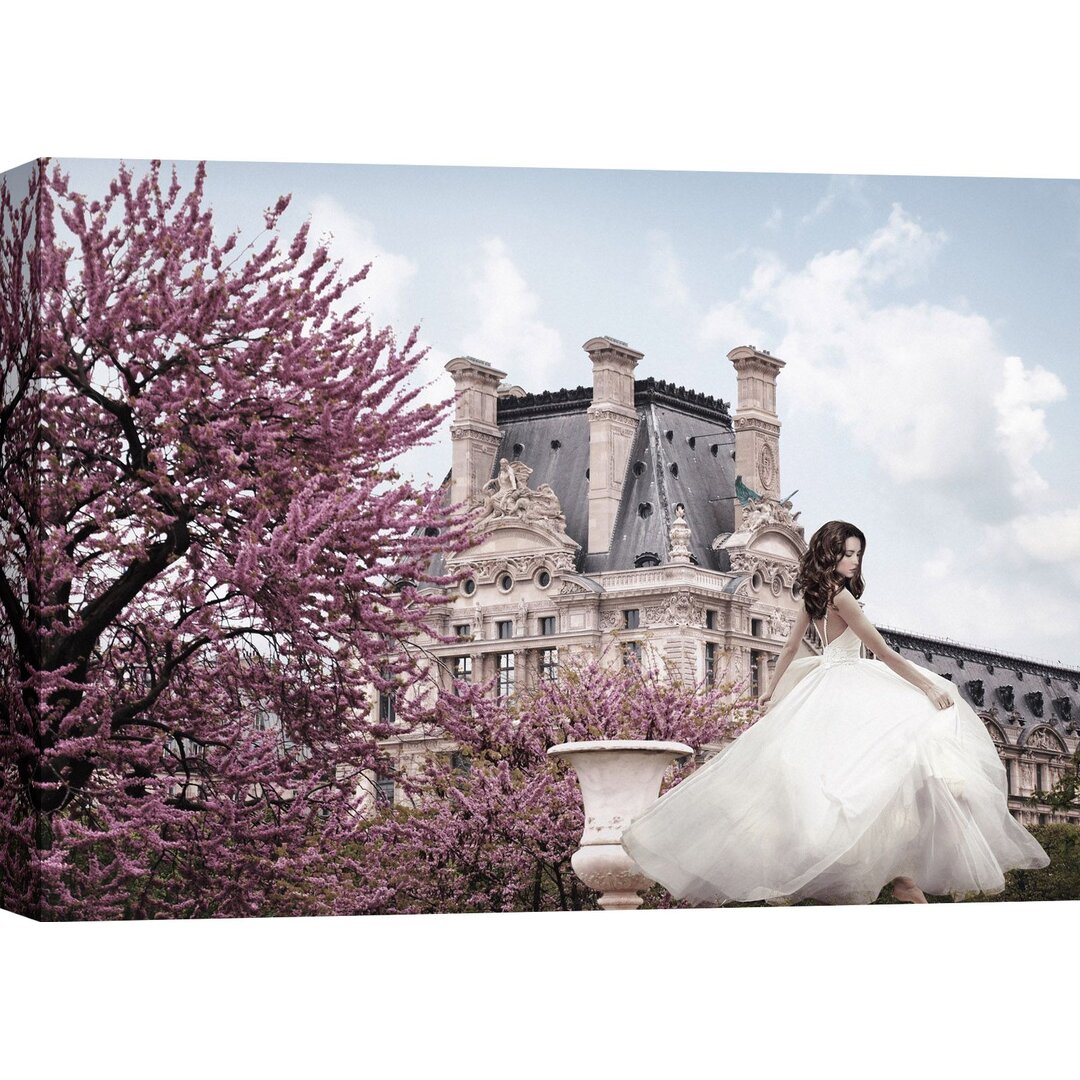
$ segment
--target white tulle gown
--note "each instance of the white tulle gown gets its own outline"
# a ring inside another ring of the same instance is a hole
[[[1003,891],[1005,869],[1044,867],[1050,860],[1040,845],[1008,812],[1006,771],[983,724],[952,683],[927,670],[926,676],[952,696],[953,706],[939,711],[923,692],[878,661],[860,658],[860,640],[849,626],[817,656],[793,661],[774,690],[770,711],[729,745],[630,822],[621,843],[642,870],[676,897],[696,904],[763,900],[781,904],[811,897],[827,903],[871,903],[896,876],[911,876],[925,892],[961,899]]]

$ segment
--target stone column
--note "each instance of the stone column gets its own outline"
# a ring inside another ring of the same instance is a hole
[[[451,501],[456,502],[477,503],[481,498],[482,488],[491,476],[502,435],[497,423],[497,392],[499,383],[507,374],[474,357],[462,356],[449,361],[444,368],[452,374],[457,396],[454,419],[451,424],[452,456]]]
[[[767,692],[769,688],[770,671],[769,664],[769,655],[763,652],[758,652],[756,661],[757,665],[757,678],[759,693],[763,694]]]
[[[745,485],[764,497],[776,499],[781,498],[779,438],[781,424],[776,409],[776,379],[785,362],[751,346],[732,349],[727,355],[737,372],[737,406],[733,419],[735,438],[735,469]]]
[[[763,678],[760,683],[762,693],[769,693],[773,687],[775,670],[778,660],[778,656],[764,656]]]
[[[624,475],[637,424],[637,415],[634,403],[634,369],[643,355],[617,339],[598,337],[586,342],[583,347],[590,357],[593,367],[593,398],[588,411],[590,438],[590,454],[588,500],[589,512],[588,553],[608,551],[616,516],[621,500]]]

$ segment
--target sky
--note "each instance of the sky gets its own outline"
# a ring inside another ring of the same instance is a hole
[[[418,372],[424,400],[443,400],[454,393],[445,363],[459,354],[485,359],[529,392],[591,384],[591,366],[581,344],[598,334],[618,337],[645,354],[634,374],[662,378],[736,404],[736,379],[726,353],[735,346],[753,344],[786,361],[778,382],[782,491],[791,492],[807,533],[833,517],[851,521],[867,534],[865,609],[876,624],[1080,667],[1080,497],[1075,480],[1080,459],[1080,319],[1080,182],[1064,180],[645,170],[334,165],[210,162],[207,191],[218,228],[255,236],[263,210],[285,192],[293,197],[282,227],[289,233],[307,219],[349,270],[372,264],[360,293],[374,320],[404,336],[414,325],[429,352]],[[422,482],[440,482],[450,465],[449,417],[438,442],[401,459],[402,472]],[[87,193],[103,189],[117,161],[60,160]],[[191,175],[191,162],[179,162],[182,179]]]

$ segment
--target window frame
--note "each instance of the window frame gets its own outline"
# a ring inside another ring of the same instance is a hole
[[[539,677],[543,680],[555,682],[558,680],[558,668],[559,664],[558,649],[555,645],[541,649],[538,666]]]
[[[513,697],[515,687],[515,654],[510,651],[497,653],[496,674],[496,696],[500,699]]]

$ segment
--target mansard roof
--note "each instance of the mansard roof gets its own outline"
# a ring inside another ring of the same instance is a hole
[[[964,699],[980,712],[992,712],[1011,743],[1021,742],[1037,727],[1050,727],[1061,736],[1077,733],[1080,728],[1080,670],[958,643],[879,626],[878,630],[889,645],[906,658],[951,680],[958,686]]]
[[[718,570],[728,570],[727,554],[710,549],[714,537],[734,530],[734,436],[728,402],[651,377],[634,383],[638,421],[625,472],[622,496],[608,552],[588,554],[588,473],[590,461],[589,409],[593,389],[586,387],[498,398],[497,418],[503,437],[494,461],[521,459],[534,470],[528,482],[533,489],[547,482],[557,494],[567,521],[567,531],[581,546],[576,569],[587,574],[632,568],[640,555],[656,552],[662,562],[668,559],[669,529],[680,501],[691,530],[691,553],[698,565]]]

